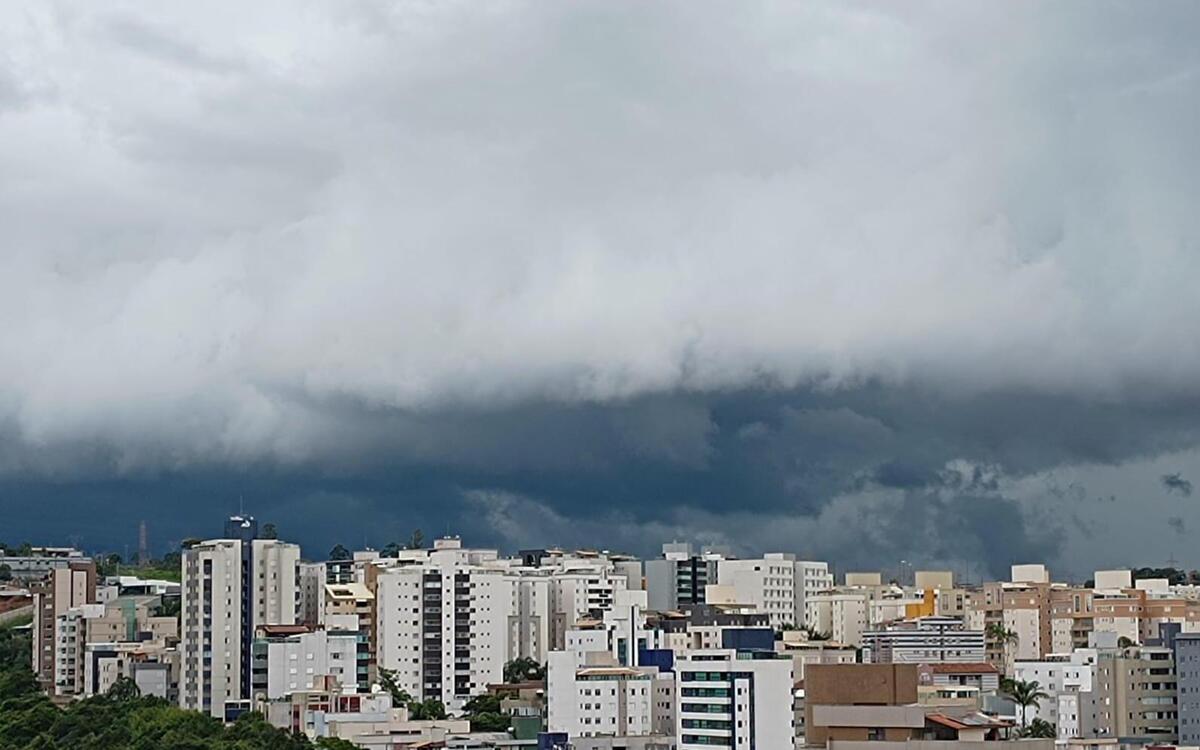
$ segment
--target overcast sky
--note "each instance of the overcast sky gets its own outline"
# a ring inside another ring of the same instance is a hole
[[[671,538],[727,543],[745,553],[777,548],[853,566],[952,566],[977,577],[1025,560],[1045,560],[1065,576],[1117,564],[1200,564],[1191,535],[1200,528],[1191,481],[1200,477],[1200,45],[1195,3],[398,2],[309,1],[298,3],[14,3],[0,9],[0,536],[122,550],[146,518],[155,547],[214,532],[239,501],[318,557],[335,542],[380,545],[417,527],[499,546],[586,544],[649,553]]]

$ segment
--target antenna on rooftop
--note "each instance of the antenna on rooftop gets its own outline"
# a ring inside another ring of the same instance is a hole
[[[1169,557],[1166,562],[1167,566],[1173,568],[1177,567],[1179,561],[1175,558],[1173,552],[1171,552]]]

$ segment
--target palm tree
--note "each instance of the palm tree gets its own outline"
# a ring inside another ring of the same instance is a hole
[[[1051,697],[1048,693],[1044,692],[1037,681],[1025,681],[1006,679],[1002,686],[1002,692],[1010,697],[1020,709],[1021,719],[1021,732],[1023,736],[1026,730],[1026,710],[1031,706],[1037,709],[1040,705],[1040,701]]]
[[[1008,668],[1008,660],[1009,646],[1016,646],[1020,640],[1018,633],[1014,630],[1006,628],[1003,623],[995,622],[988,625],[985,630],[985,638],[991,648],[1000,651],[1000,662],[997,666],[1006,672]]]
[[[1056,725],[1039,718],[1034,718],[1029,724],[1028,728],[1023,732],[1022,736],[1026,738],[1034,738],[1057,739],[1057,730]]]
[[[986,631],[986,636],[989,641],[1002,647],[1009,645],[1015,645],[1019,643],[1020,639],[1017,632],[1007,628],[1001,623],[992,623],[987,626]]]

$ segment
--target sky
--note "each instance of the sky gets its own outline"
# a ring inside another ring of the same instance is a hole
[[[222,516],[243,507],[318,558],[335,543],[382,546],[417,529],[499,547],[590,546],[651,555],[672,539],[831,560],[838,569],[951,568],[972,579],[1002,575],[1013,562],[1044,561],[1065,578],[1117,565],[1200,565],[1191,537],[1200,527],[1192,481],[1200,478],[1200,139],[1199,9],[1194,3],[570,2],[89,3],[45,1],[0,7],[0,541],[78,543],[92,550],[132,550],[144,519],[155,551],[220,531]]]

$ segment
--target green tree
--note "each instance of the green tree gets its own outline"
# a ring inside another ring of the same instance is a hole
[[[13,576],[11,571],[11,567],[7,564],[0,564],[0,581],[8,581],[12,580]]]
[[[351,552],[346,547],[339,543],[337,544],[330,550],[328,559],[332,561],[341,561],[350,560],[352,556]]]
[[[441,720],[447,718],[447,713],[444,705],[441,701],[434,699],[427,699],[423,701],[409,703],[409,717],[413,720]]]
[[[278,539],[278,533],[276,525],[269,522],[264,524],[260,532],[260,537],[263,539],[273,540]]]
[[[380,556],[386,558],[395,558],[399,556],[399,552],[401,549],[401,545],[395,541],[387,543],[380,552]]]
[[[1019,643],[1019,635],[1013,630],[1006,628],[1002,623],[992,623],[987,626],[985,634],[989,641],[1003,648],[1009,645],[1015,645]]]
[[[407,549],[414,550],[424,549],[425,542],[422,530],[418,528],[413,530]]]
[[[472,697],[464,706],[465,717],[470,721],[472,731],[479,732],[500,732],[509,730],[511,719],[503,713],[500,704],[500,698],[491,692]]]
[[[106,694],[111,699],[117,701],[125,701],[134,700],[140,697],[141,693],[140,689],[131,677],[121,676],[110,686]]]
[[[381,687],[392,696],[393,707],[400,707],[407,706],[414,701],[412,696],[399,685],[396,671],[380,667],[378,670],[378,680]]]
[[[1041,700],[1052,697],[1042,690],[1040,684],[1036,681],[1025,681],[1009,679],[1005,679],[1002,684],[1001,691],[1012,699],[1020,709],[1021,729],[1023,734],[1026,728],[1026,717],[1027,709],[1031,707],[1035,709],[1039,707]]]
[[[347,740],[334,737],[323,737],[317,739],[314,746],[318,750],[359,750],[357,745]]]
[[[1019,636],[1016,631],[1005,627],[1002,623],[992,623],[985,628],[985,639],[991,648],[1000,652],[1002,662],[1007,663],[1010,647],[1015,647],[1019,642]]]
[[[519,657],[505,664],[503,672],[504,682],[510,684],[528,681],[537,681],[545,679],[545,667],[531,657]]]

